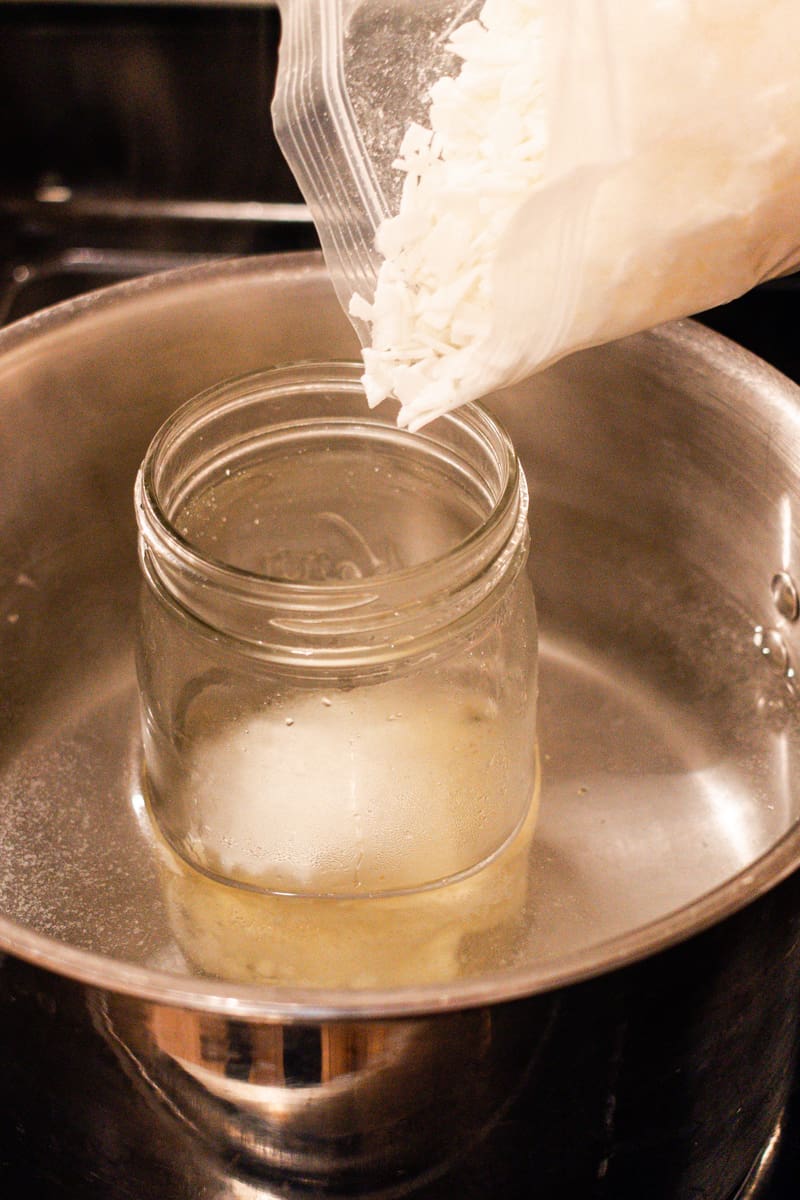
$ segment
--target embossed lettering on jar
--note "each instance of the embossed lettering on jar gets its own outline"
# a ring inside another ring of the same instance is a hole
[[[510,442],[489,413],[474,405],[445,416],[418,435],[397,429],[390,413],[367,411],[355,364],[304,364],[227,382],[188,402],[156,433],[136,482],[136,508],[143,575],[138,661],[146,774],[151,809],[165,838],[190,864],[217,878],[262,891],[311,896],[370,896],[430,888],[480,869],[514,839],[535,804],[536,616],[526,565],[528,545],[526,484]]]

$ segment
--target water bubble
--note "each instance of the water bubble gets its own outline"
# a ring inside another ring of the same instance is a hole
[[[770,586],[772,597],[777,610],[785,619],[793,622],[797,620],[800,613],[800,599],[795,582],[787,572],[781,571],[773,576]]]
[[[778,630],[757,626],[754,631],[753,643],[776,674],[785,674],[791,666],[788,649],[783,638]]]

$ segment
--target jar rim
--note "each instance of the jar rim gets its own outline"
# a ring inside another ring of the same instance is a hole
[[[306,383],[309,379],[327,385],[353,382],[353,375],[360,380],[361,368],[357,363],[344,360],[320,362],[310,361],[288,364],[249,373],[215,384],[190,398],[170,415],[151,440],[140,470],[141,494],[137,496],[137,512],[142,504],[171,551],[194,565],[206,565],[235,579],[285,590],[287,595],[335,591],[342,594],[363,589],[364,580],[329,579],[320,587],[303,582],[288,580],[238,567],[199,550],[177,528],[165,511],[157,493],[154,477],[157,456],[175,430],[194,413],[199,414],[211,400],[224,401],[227,395],[236,396],[245,388],[262,388],[263,384]],[[489,433],[506,452],[508,465],[502,495],[495,501],[491,513],[463,538],[442,554],[415,564],[389,571],[378,577],[370,576],[370,587],[396,579],[405,579],[421,575],[483,539],[502,519],[504,509],[513,501],[518,482],[519,466],[515,450],[505,430],[480,403],[472,402],[440,417],[439,421],[471,422],[483,434]],[[319,375],[320,366],[331,373],[330,378]],[[366,410],[364,421],[371,424],[370,410]],[[320,424],[319,420],[310,418],[308,424]],[[285,424],[301,425],[299,421]],[[377,427],[386,423],[375,421]],[[420,433],[408,437],[420,437]]]
[[[498,469],[499,484],[491,498],[491,508],[465,536],[442,553],[413,564],[356,579],[328,579],[312,582],[283,579],[237,566],[200,549],[178,529],[165,507],[157,481],[159,465],[181,435],[211,420],[227,406],[232,408],[260,398],[285,397],[294,392],[342,392],[362,396],[360,363],[328,360],[288,363],[219,382],[192,397],[172,413],[152,438],[138,473],[135,488],[135,505],[143,562],[172,598],[214,629],[219,623],[197,609],[179,583],[187,578],[202,579],[206,587],[239,599],[251,612],[258,603],[293,615],[287,623],[321,635],[326,631],[341,634],[340,621],[356,621],[373,627],[390,613],[401,620],[406,611],[443,587],[451,598],[473,585],[477,577],[502,565],[527,537],[527,487],[513,444],[500,423],[481,405],[473,403],[447,413],[419,432],[400,431],[395,424],[365,405],[362,418],[311,417],[280,422],[264,427],[270,436],[283,430],[342,425],[384,430],[410,443],[438,445],[435,428],[456,429],[490,452]],[[264,643],[235,629],[225,628],[220,631]]]

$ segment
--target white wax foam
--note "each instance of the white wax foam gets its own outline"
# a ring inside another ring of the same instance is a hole
[[[498,849],[519,824],[532,789],[527,764],[514,767],[520,756],[508,750],[523,731],[499,720],[494,703],[486,697],[407,679],[325,696],[314,695],[277,704],[200,740],[193,751],[186,799],[198,831],[187,848],[192,856],[214,873],[276,891],[318,894],[361,894],[421,886],[471,869]]]
[[[160,858],[164,891],[172,932],[187,960],[203,974],[235,981],[290,984],[294,986],[360,988],[412,986],[473,976],[510,965],[527,928],[528,858],[538,802],[538,775],[527,819],[513,841],[484,868],[444,887],[385,896],[354,898],[302,898],[260,893],[221,884],[187,865],[164,844]]]

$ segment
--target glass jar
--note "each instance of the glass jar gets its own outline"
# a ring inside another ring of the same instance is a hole
[[[152,812],[166,840],[188,863],[218,880],[265,892],[301,896],[356,897],[407,893],[463,878],[496,857],[530,818],[534,799],[537,642],[534,600],[525,567],[528,549],[526,484],[510,441],[492,417],[476,405],[457,410],[416,434],[397,428],[390,413],[367,410],[356,364],[311,363],[281,368],[224,383],[187,402],[155,435],[139,472],[135,496],[143,586],[137,657],[147,789]]]

